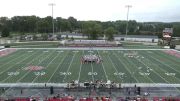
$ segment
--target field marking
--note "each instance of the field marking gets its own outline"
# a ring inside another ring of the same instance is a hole
[[[92,71],[90,72],[94,73],[92,63],[91,64],[90,62]],[[92,73],[92,79],[94,83],[94,77]]]
[[[24,74],[21,78],[16,81],[17,82],[22,81],[20,80],[24,79],[24,77],[25,77],[32,71],[30,70]],[[53,52],[52,53],[48,55],[44,58],[43,59],[42,61],[37,64],[38,65],[43,62],[46,58],[50,56]],[[37,57],[43,56],[43,54],[45,54],[43,51],[42,54]],[[32,62],[32,61],[31,60],[31,62]]]
[[[11,54],[7,55],[7,58],[3,58],[3,56],[0,60],[0,62],[5,61],[3,60],[9,61],[9,57],[11,60],[12,58],[15,59],[13,57],[17,58],[16,55],[21,53],[21,51],[18,51],[14,52],[14,54]]]
[[[78,77],[78,81],[79,83],[81,73],[82,65],[82,61],[81,63],[79,73]],[[84,54],[84,49],[83,51],[83,56]]]
[[[51,76],[48,80],[47,83],[49,82],[57,71],[59,67],[63,62],[64,60],[67,56],[69,52],[69,50],[64,57],[63,55],[63,59],[61,59],[61,61],[58,65],[55,70]]]
[[[11,87],[5,91],[5,93],[11,89],[13,87]],[[16,59],[15,57],[14,59]]]
[[[132,64],[136,67],[136,70],[139,72],[143,72],[141,71],[145,72],[143,70],[139,69],[138,69],[136,64],[131,61],[126,57],[123,58],[125,58]],[[143,77],[148,79],[152,82],[155,83],[149,76],[143,75]],[[133,58],[137,60],[141,63],[142,65],[141,61],[139,61],[139,59],[135,58]],[[145,66],[144,63],[143,65]],[[148,70],[147,66],[146,67]],[[115,52],[115,54],[116,54],[116,53]],[[117,55],[118,55],[118,54],[117,53]],[[136,73],[136,72],[135,71],[135,73]]]
[[[117,73],[119,72],[116,67],[112,61],[112,60],[109,56],[108,54],[108,59],[109,59],[114,68]],[[121,77],[119,75],[118,77],[121,79]]]
[[[45,69],[49,68],[48,67],[52,62],[53,61],[58,57],[60,53],[58,53],[48,64]],[[33,80],[32,82],[33,84],[35,80],[39,78],[38,77],[41,75],[37,75]]]
[[[2,69],[4,65],[6,65],[22,57],[27,54],[24,54],[20,56],[15,58],[10,61],[9,61],[6,63],[0,66],[0,69]],[[0,71],[0,75],[4,72],[10,69],[10,67],[14,66],[14,64],[12,65],[1,72]],[[17,64],[17,63],[16,62],[16,64]],[[2,67],[1,68],[1,66],[2,66]]]
[[[156,74],[158,75],[168,83],[170,84],[171,83],[157,73]],[[179,93],[180,91],[179,89],[175,87],[175,90],[176,88]],[[157,67],[159,68],[164,71],[166,70],[161,69],[158,65]],[[148,55],[149,56],[153,58],[152,56]],[[148,60],[150,61],[149,58]],[[146,63],[145,65],[147,66]],[[151,60],[151,62],[152,62],[152,61]],[[156,65],[156,64],[155,63],[155,65]],[[175,78],[176,78],[176,77],[175,76]],[[179,80],[179,79],[178,78],[178,80]]]
[[[24,74],[21,78],[16,81],[17,82],[21,81],[23,78],[31,72],[31,70],[30,70]],[[45,54],[43,51],[42,54],[41,54],[37,57],[43,56],[43,54]],[[34,60],[34,58],[31,62],[32,63]],[[39,65],[42,61],[38,63]],[[46,59],[48,55],[49,56],[48,54],[46,57]],[[44,57],[43,62],[45,59]],[[30,63],[30,62],[29,62],[29,63]]]
[[[35,54],[35,51],[34,53],[28,56],[22,60],[20,61],[21,63],[22,62]],[[8,79],[14,75],[10,75],[5,79],[0,82],[4,82]],[[17,72],[22,69],[17,68],[16,71]],[[11,68],[8,69],[8,70],[12,68],[13,68],[13,66],[15,66],[14,64]],[[20,63],[19,62],[17,63],[16,64]],[[38,51],[37,50],[37,52],[38,52]],[[27,63],[26,62],[26,64],[27,64]],[[23,68],[23,67],[22,66],[22,68]]]
[[[160,77],[168,83],[170,84],[170,82],[168,81],[157,73],[158,72],[153,71],[158,75],[160,76],[158,77]],[[180,90],[175,87],[175,90],[176,88],[179,93],[180,91]],[[149,59],[146,60],[150,61]],[[155,66],[158,67],[159,69],[159,66]],[[151,56],[150,56],[150,57],[154,58]],[[160,69],[162,70],[161,67]],[[149,56],[149,55],[148,54],[148,56]],[[151,61],[151,62],[152,62],[153,61]],[[147,65],[146,64],[146,66],[147,66]]]
[[[174,58],[175,56],[168,54],[163,51],[162,52],[156,52],[158,55],[160,53],[160,55],[168,58],[168,60],[166,61],[172,62],[174,62],[174,65],[179,66],[179,65],[175,63],[180,63],[179,60],[178,62],[176,58]],[[171,61],[169,61],[169,60],[170,60]]]
[[[145,63],[143,61],[143,63],[139,60],[140,59],[134,58],[138,61],[145,66],[146,70],[147,68],[148,70],[147,65],[144,65]],[[154,83],[156,83],[148,76],[146,76],[144,75],[145,78],[147,78]],[[137,71],[141,71],[143,70],[139,70]],[[133,64],[135,65],[134,62]],[[154,71],[153,70],[153,72],[154,72]]]
[[[164,65],[164,64],[152,56],[148,55],[151,57],[156,61],[157,61],[162,64]],[[158,68],[165,72],[169,72],[167,70],[163,69],[158,66]],[[180,80],[180,79],[174,76],[174,78],[176,78],[179,82]],[[175,71],[177,70],[172,69]],[[171,67],[170,67],[171,69],[173,68]],[[168,67],[167,65],[166,67]],[[179,73],[180,73],[180,72],[179,71]]]
[[[165,81],[170,84],[170,82],[168,81],[158,73],[154,70],[152,71]],[[148,65],[143,62],[139,61],[147,67],[150,67]],[[151,61],[147,58],[146,58],[148,61],[153,62]],[[158,67],[159,68],[158,64],[157,66],[155,63],[154,66],[155,64],[157,68]]]
[[[149,76],[143,75],[144,77],[148,79],[154,83],[155,83]],[[142,63],[141,62],[140,60],[136,59],[137,60],[142,64],[144,65],[146,69],[148,69],[147,66]],[[142,70],[141,69],[141,71],[142,71]],[[153,72],[154,72],[154,71],[153,70]]]
[[[97,50],[175,50],[173,49],[125,49],[117,47],[108,47],[104,48],[103,46],[103,48],[97,47],[91,47],[94,48]],[[49,48],[49,50],[90,50],[90,48],[88,47],[72,48],[74,47],[64,47],[66,48],[62,47],[60,48]],[[11,49],[33,49],[31,48],[8,48]],[[46,48],[32,48],[35,49],[43,50]],[[176,51],[178,51],[177,49]]]
[[[13,48],[19,48],[17,47],[23,48],[25,46],[25,47],[30,46],[50,46],[55,44],[46,44],[34,45],[31,44],[31,45],[23,45],[11,46]]]
[[[11,77],[13,76],[11,74],[9,77],[8,75],[8,78],[7,77],[5,81],[10,78]],[[21,69],[17,68],[16,71],[17,72],[21,70],[23,67],[21,67]],[[36,53],[33,53],[33,54],[28,57],[28,58],[34,55]],[[29,62],[25,64],[31,63]],[[38,51],[37,52],[38,54]],[[26,59],[25,58],[25,60],[26,60]],[[24,60],[23,59],[23,61],[24,61]],[[32,61],[33,61],[33,60],[32,59]],[[4,80],[3,81],[4,83]],[[17,82],[17,81],[16,80],[16,82]]]
[[[104,66],[103,61],[101,64],[103,68],[104,74],[105,72],[106,81],[108,81],[109,80],[106,72],[104,68]],[[100,55],[99,50],[97,50],[99,55]]]
[[[69,66],[66,72],[66,73],[70,71],[69,70],[71,66],[75,56],[77,53],[76,52],[74,53]],[[63,83],[65,79],[66,79],[67,75],[65,75],[63,79]]]
[[[160,83],[121,83],[121,86],[124,87],[134,87],[135,84],[136,84],[137,87],[165,87],[170,88],[168,87],[173,88],[175,89],[180,87],[180,84],[174,84]],[[24,87],[26,88],[33,87],[35,88],[44,87],[45,83],[0,83],[0,87],[2,88],[6,87],[5,88],[9,87],[7,88],[19,87],[17,88],[22,87],[20,88]],[[47,86],[51,87],[49,86],[58,87],[62,87],[66,88],[68,83],[47,83]],[[80,85],[82,85],[85,83],[80,83]],[[177,91],[179,92],[178,89]]]
[[[162,61],[157,59],[152,56],[151,56],[153,59],[159,62],[163,65],[165,65],[170,68],[172,69],[180,74],[180,71],[177,70],[168,65],[167,63],[163,62]]]
[[[120,60],[118,56],[117,58],[117,55],[114,51],[112,52],[116,54],[115,57],[116,55],[116,57],[122,64],[129,73],[130,73],[131,77],[135,79],[138,83],[139,81],[135,76],[133,77],[132,74],[132,72],[128,69],[130,68],[126,68],[128,67],[121,61],[121,58]]]

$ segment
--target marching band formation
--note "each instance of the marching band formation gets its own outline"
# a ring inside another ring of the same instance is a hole
[[[95,55],[89,54],[91,55],[85,55],[82,57],[81,58],[81,63],[85,64],[88,63],[97,63],[98,64],[102,62],[102,60],[100,56],[93,54]]]

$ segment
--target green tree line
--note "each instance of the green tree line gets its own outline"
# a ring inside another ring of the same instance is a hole
[[[1,36],[5,37],[9,36],[9,32],[16,33],[20,33],[18,34],[25,33],[52,33],[52,29],[53,23],[52,25],[52,20],[54,21],[54,31],[57,32],[74,32],[81,33],[88,36],[91,39],[97,39],[97,37],[106,35],[109,40],[112,40],[114,34],[125,34],[126,32],[126,26],[127,22],[123,20],[111,21],[104,21],[106,22],[98,21],[80,21],[73,17],[70,17],[66,19],[61,17],[59,17],[52,19],[52,17],[50,16],[46,16],[48,17],[41,18],[37,16],[15,16],[10,18],[4,17],[0,17],[0,31],[2,34]],[[173,36],[180,36],[180,22],[165,23],[161,22],[138,22],[134,20],[130,20],[128,23],[128,35],[158,35],[160,38],[162,35],[162,30],[165,28],[174,28],[174,31]]]

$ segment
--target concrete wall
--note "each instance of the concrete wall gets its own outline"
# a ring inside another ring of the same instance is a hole
[[[176,49],[180,50],[180,45],[176,45]]]
[[[15,40],[5,39],[0,39],[0,44],[8,44],[16,42],[20,41],[19,40]]]
[[[85,38],[85,39],[89,37],[85,36],[82,36],[76,35],[68,35],[68,38],[72,38],[70,37],[77,38]],[[66,35],[61,35],[62,38],[66,38]]]
[[[141,42],[152,42],[153,38],[124,38],[126,41],[130,41]],[[117,40],[121,40],[122,38],[123,37],[116,37],[113,39]],[[154,43],[155,41],[157,44],[158,40],[159,39],[154,39]]]

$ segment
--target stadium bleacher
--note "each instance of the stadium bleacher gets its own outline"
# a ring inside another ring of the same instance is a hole
[[[99,40],[80,40],[68,41],[64,40],[60,43],[64,45],[63,46],[78,47],[93,47],[91,46],[96,47],[117,47],[123,45],[121,43],[117,41],[113,41]]]
[[[27,98],[21,97],[23,98],[13,98],[9,99],[5,98],[7,99],[0,98],[0,101],[180,101],[180,98],[174,97],[150,97],[152,98],[146,97],[119,97],[115,99],[114,100],[108,97],[83,97],[78,99],[70,97],[56,98],[55,97],[41,100],[39,99]]]

